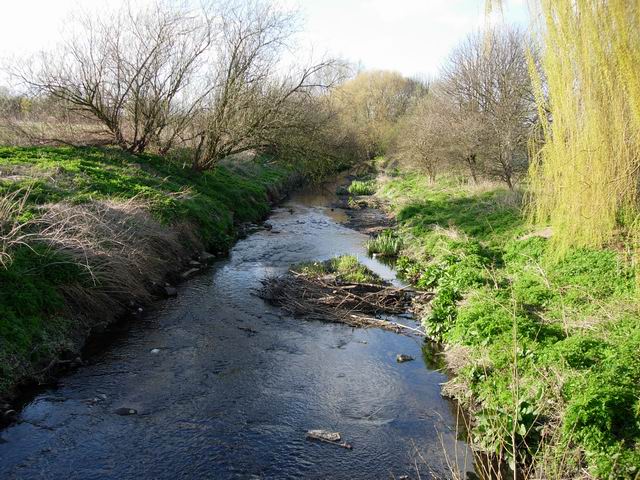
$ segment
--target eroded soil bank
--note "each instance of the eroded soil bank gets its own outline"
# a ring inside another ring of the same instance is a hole
[[[449,479],[449,462],[463,464],[470,456],[465,444],[456,440],[454,408],[440,396],[440,383],[447,380],[443,373],[430,369],[432,358],[421,340],[375,329],[353,329],[347,326],[295,319],[254,295],[265,277],[284,272],[293,263],[330,258],[340,254],[354,254],[383,278],[396,282],[392,269],[365,255],[363,244],[367,237],[343,225],[346,212],[330,206],[336,199],[325,191],[305,191],[274,211],[265,227],[237,243],[227,259],[217,261],[211,269],[179,286],[177,298],[168,299],[138,321],[124,324],[112,345],[25,406],[17,422],[0,435],[0,477],[5,478],[396,478],[428,478],[434,471]],[[311,429],[338,431],[354,450],[306,441],[305,432]],[[397,354],[411,355],[418,361],[397,363]]]

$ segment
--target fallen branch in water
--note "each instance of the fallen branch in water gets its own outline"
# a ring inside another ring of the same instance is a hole
[[[318,276],[292,271],[282,276],[269,278],[264,281],[259,296],[294,316],[310,319],[342,323],[355,327],[375,327],[399,333],[425,336],[424,332],[419,328],[409,326],[396,322],[377,317],[377,315],[386,315],[401,314],[410,310],[414,300],[419,297],[421,302],[433,294],[427,293],[419,294],[409,288],[400,288],[381,284],[343,282],[330,275]]]

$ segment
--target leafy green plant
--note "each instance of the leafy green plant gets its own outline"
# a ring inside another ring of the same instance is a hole
[[[378,255],[388,257],[396,257],[402,248],[403,242],[401,238],[391,230],[385,230],[374,238],[367,241],[365,246],[369,255],[377,254]]]
[[[348,186],[348,192],[353,195],[361,195],[366,196],[375,194],[376,188],[376,184],[375,180],[363,181],[355,180]]]
[[[524,464],[536,450],[542,428],[538,421],[540,413],[536,408],[537,400],[518,398],[513,406],[505,405],[497,406],[485,406],[476,415],[476,424],[473,434],[474,443],[479,446],[485,451],[495,454],[497,458],[506,459],[510,469],[515,472],[518,464]]]
[[[561,259],[554,259],[546,229],[543,236],[527,233],[521,211],[505,201],[499,189],[477,192],[442,182],[431,185],[417,175],[401,173],[382,186],[378,194],[387,199],[397,214],[399,234],[406,244],[395,265],[400,276],[418,288],[435,292],[422,321],[430,335],[460,349],[465,354],[454,361],[459,375],[453,381],[456,398],[472,410],[476,422],[471,427],[471,442],[484,451],[501,452],[503,459],[527,472],[546,472],[549,478],[574,478],[587,467],[594,478],[631,479],[640,474],[640,364],[636,355],[640,348],[640,331],[635,268],[616,249],[570,248]]]

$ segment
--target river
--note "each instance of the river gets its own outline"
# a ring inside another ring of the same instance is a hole
[[[163,300],[136,321],[118,324],[108,345],[89,356],[87,364],[62,378],[56,386],[40,392],[22,409],[18,422],[0,432],[0,479],[244,479],[329,478],[333,479],[424,478],[452,478],[446,463],[456,463],[464,470],[471,469],[467,446],[455,438],[455,407],[439,394],[446,375],[430,368],[430,355],[420,339],[372,329],[353,329],[347,326],[291,318],[254,295],[265,277],[284,272],[291,263],[352,253],[383,277],[395,281],[393,270],[364,253],[365,236],[343,225],[345,213],[330,207],[333,197],[326,189],[300,192],[274,211],[268,221],[274,228],[255,232],[237,243],[228,257],[178,288],[178,298]],[[338,430],[353,450],[305,440],[307,429]],[[396,355],[402,353],[416,357],[416,362],[396,363]],[[115,413],[121,407],[135,410],[137,414],[124,416]]]

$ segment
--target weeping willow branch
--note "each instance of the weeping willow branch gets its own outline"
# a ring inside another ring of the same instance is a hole
[[[598,247],[606,244],[623,232],[632,241],[639,236],[638,188],[640,177],[640,81],[637,73],[640,69],[640,5],[626,0],[540,0],[545,48],[542,59],[543,81],[539,70],[531,66],[540,117],[542,146],[536,152],[530,169],[532,196],[529,212],[533,220],[552,224],[554,234],[552,240],[557,257],[562,256],[571,246]]]

